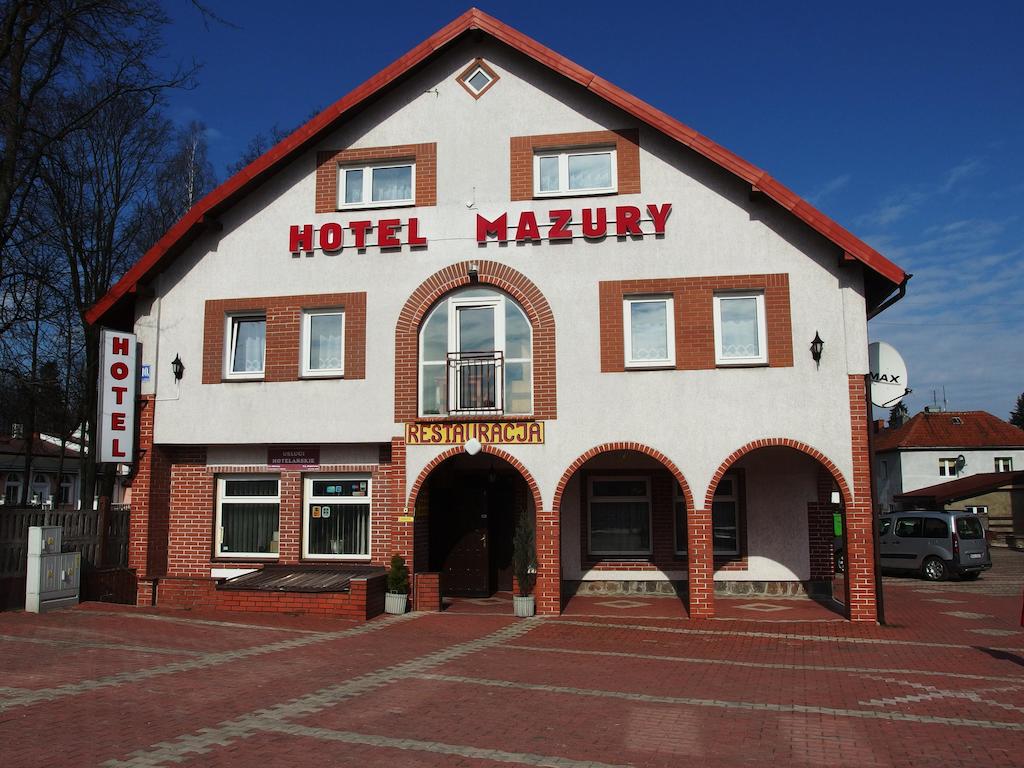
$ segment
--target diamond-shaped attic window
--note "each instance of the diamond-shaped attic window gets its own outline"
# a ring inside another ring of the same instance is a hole
[[[476,59],[457,78],[461,86],[476,99],[491,88],[498,79],[498,75],[481,59]]]

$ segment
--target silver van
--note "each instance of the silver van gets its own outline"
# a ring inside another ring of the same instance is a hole
[[[925,580],[941,581],[952,575],[975,580],[982,571],[992,568],[992,563],[989,548],[981,521],[974,514],[962,511],[911,511],[886,514],[879,517],[880,562],[883,569],[919,572]]]

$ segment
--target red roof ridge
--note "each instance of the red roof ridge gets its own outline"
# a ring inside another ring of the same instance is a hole
[[[901,285],[909,278],[902,269],[805,201],[765,172],[684,124],[475,7],[471,7],[460,16],[344,96],[202,198],[136,262],[114,286],[87,311],[85,317],[90,324],[98,322],[125,296],[135,291],[139,283],[166,258],[189,244],[201,231],[208,216],[259,182],[279,164],[317,138],[347,112],[395,81],[470,30],[480,30],[571,80],[744,180],[896,287]]]
[[[921,411],[899,427],[884,430],[874,436],[873,444],[875,453],[901,449],[924,448],[949,448],[1024,447],[1024,431],[988,412],[980,410],[966,411]],[[958,417],[961,423],[954,423],[952,417]]]

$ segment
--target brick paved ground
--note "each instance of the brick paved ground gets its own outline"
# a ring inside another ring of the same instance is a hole
[[[792,600],[719,600],[723,619],[691,622],[669,598],[576,600],[559,619],[514,620],[504,599],[459,606],[443,614],[413,614],[363,623],[300,617],[146,610],[95,604],[41,616],[0,613],[0,767],[59,766],[387,766],[720,766],[999,766],[1024,765],[1024,632],[1019,625],[1024,554],[1002,550],[992,573],[973,583],[926,584],[911,578],[885,578],[889,627],[851,626],[817,603]]]

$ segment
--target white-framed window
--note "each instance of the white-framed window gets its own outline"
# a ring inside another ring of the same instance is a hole
[[[717,365],[754,365],[767,363],[767,343],[764,292],[733,292],[714,295],[714,310],[713,314],[716,361]]]
[[[303,557],[310,559],[350,559],[369,560],[371,551],[371,478],[367,475],[308,475],[304,480]]]
[[[720,480],[713,499],[712,518],[713,555],[739,555],[739,476],[728,472]],[[674,507],[675,527],[675,554],[683,555],[687,553],[687,521],[685,499],[679,484],[675,483]]]
[[[1008,472],[1013,471],[1013,464],[1012,457],[996,457],[994,460],[994,464],[995,472]]]
[[[965,507],[965,511],[974,514],[988,514],[989,509],[987,505],[969,505]]]
[[[938,461],[938,472],[939,476],[948,477],[956,476],[957,458],[940,458]]]
[[[390,161],[385,163],[376,163],[359,166],[339,166],[338,201],[338,208],[356,208],[379,207],[413,204],[415,192],[415,162],[409,161],[396,162]]]
[[[469,288],[454,292],[438,303],[427,316],[420,329],[420,414],[425,416],[464,413],[530,414],[532,410],[532,327],[523,309],[507,295],[489,288]]]
[[[652,553],[650,479],[645,476],[596,476],[588,479],[588,514],[589,552],[593,555],[642,556]]]
[[[674,306],[672,296],[638,296],[624,298],[623,309],[625,349],[625,366],[634,368],[674,367],[675,363]]]
[[[277,558],[279,549],[280,485],[278,475],[228,475],[217,477],[216,530],[216,557],[238,559],[250,558],[267,559]]]
[[[247,314],[243,315],[229,315],[226,320],[226,334],[229,341],[225,372],[227,378],[246,379],[256,379],[264,377],[264,368],[266,337],[266,319],[264,315]]]
[[[617,191],[617,171],[616,148],[587,148],[583,149],[537,151],[534,156],[534,191],[536,196],[550,196],[613,193]]]
[[[463,81],[470,90],[477,94],[481,93],[494,81],[494,77],[486,71],[483,67],[478,65],[473,71],[463,78]]]
[[[339,309],[318,309],[303,311],[302,340],[302,375],[307,377],[330,376],[342,376],[344,372],[344,311]]]
[[[4,490],[4,504],[10,506],[21,504],[22,479],[22,475],[15,473],[9,473],[6,478]]]
[[[75,494],[76,476],[65,472],[61,477],[59,496],[59,503],[63,505],[75,503]]]

